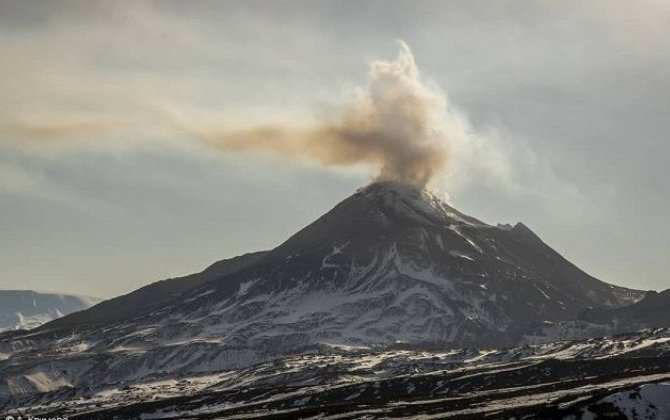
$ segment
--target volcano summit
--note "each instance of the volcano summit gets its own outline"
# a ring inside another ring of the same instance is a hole
[[[11,332],[1,336],[0,351],[8,356],[0,364],[0,388],[7,397],[5,407],[34,407],[35,402],[87,397],[103,390],[169,378],[181,378],[242,369],[270,360],[312,354],[344,354],[348,352],[444,351],[462,348],[502,348],[574,338],[594,337],[620,332],[605,319],[594,323],[595,314],[614,313],[643,305],[644,292],[611,285],[589,276],[554,251],[523,224],[492,226],[455,210],[428,191],[396,182],[378,182],[361,189],[274,249],[217,262],[199,274],[157,282],[136,291],[51,322],[35,330]]]

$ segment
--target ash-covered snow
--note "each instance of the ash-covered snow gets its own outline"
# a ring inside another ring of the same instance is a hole
[[[615,418],[618,416],[632,420],[639,420],[670,419],[670,382],[655,383],[645,384],[639,387],[614,393],[605,397],[583,409],[580,414],[582,420],[596,420],[604,417]],[[571,416],[573,419],[577,416]]]

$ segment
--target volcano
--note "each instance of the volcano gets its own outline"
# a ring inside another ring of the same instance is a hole
[[[243,367],[282,356],[329,349],[448,348],[499,348],[523,344],[538,325],[578,322],[585,310],[599,313],[632,304],[643,298],[644,292],[611,285],[588,275],[554,251],[524,224],[493,226],[459,212],[428,191],[396,182],[379,182],[361,189],[274,249],[220,261],[198,274],[161,281],[28,331],[6,333],[0,337],[0,352],[8,355],[0,366],[0,391],[5,395],[25,395],[37,392],[55,392],[62,388],[84,389],[106,383],[121,383],[164,372],[180,375]]]

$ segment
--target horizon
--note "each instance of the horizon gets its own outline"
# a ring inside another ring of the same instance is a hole
[[[217,262],[259,252],[268,252],[281,245],[293,236],[296,232],[284,239],[272,247],[265,249],[252,250],[213,261],[209,263],[200,269],[192,273],[168,277],[164,279],[157,279],[141,285],[134,289],[112,296],[104,297],[92,295],[45,290],[33,289],[2,289],[0,291],[23,292],[30,292],[39,294],[71,296],[99,300],[96,303],[133,292],[144,287],[163,280],[185,276],[201,272],[205,270]],[[370,187],[380,184],[394,184],[406,186],[421,191],[428,192],[439,197],[440,191],[426,187],[418,187],[409,183],[404,183],[400,181],[377,180],[373,180],[365,184],[358,187],[348,196],[331,207],[325,214],[331,211],[338,205],[347,199]],[[521,221],[504,223],[505,222],[490,223],[487,221],[481,221],[491,226],[511,226],[522,225],[530,229],[537,236],[536,232]],[[652,289],[641,289],[629,288],[645,292],[655,292],[659,293],[667,289],[656,290]],[[317,220],[315,219],[299,229],[298,232],[312,224]],[[614,284],[602,279],[597,279],[607,283],[619,286],[627,287],[628,286]],[[470,218],[474,216],[463,213]],[[451,203],[443,201],[450,206]],[[457,208],[453,209],[460,212]],[[591,274],[585,271],[587,275]]]

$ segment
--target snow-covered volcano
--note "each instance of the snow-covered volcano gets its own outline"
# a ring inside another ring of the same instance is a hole
[[[274,249],[222,261],[195,275],[162,281],[47,324],[29,333],[11,333],[0,337],[0,352],[8,354],[8,360],[0,365],[0,389],[31,393],[36,385],[25,377],[39,373],[42,388],[133,380],[158,372],[203,372],[250,364],[263,360],[325,346],[385,347],[392,346],[431,347],[498,347],[519,344],[528,328],[539,323],[575,320],[588,308],[614,308],[638,301],[645,293],[610,285],[589,276],[556,253],[523,224],[491,226],[457,211],[430,193],[404,184],[385,182],[363,188]]]
[[[366,346],[402,343],[459,346],[494,346],[514,344],[529,323],[575,319],[585,308],[621,306],[641,298],[642,293],[607,284],[587,275],[552,250],[525,226],[492,226],[458,212],[430,193],[407,185],[385,182],[363,188],[275,249],[265,254],[250,266],[202,285],[180,298],[178,308],[171,304],[151,315],[157,319],[171,318],[184,325],[185,332],[195,319],[202,328],[198,334],[213,335],[237,346],[268,346],[277,349],[289,349],[299,345],[321,343]]]
[[[556,253],[523,224],[491,226],[457,211],[429,192],[399,183],[381,182],[363,188],[273,250],[222,261],[199,274],[157,283],[47,325],[42,330],[56,332],[83,327],[87,330],[122,325],[133,329],[140,325],[151,325],[152,334],[188,337],[215,338],[223,343],[247,347],[269,345],[283,347],[299,344],[387,345],[402,342],[476,346],[513,344],[528,323],[575,319],[584,309],[618,307],[639,300],[644,293],[607,284],[586,274]]]

